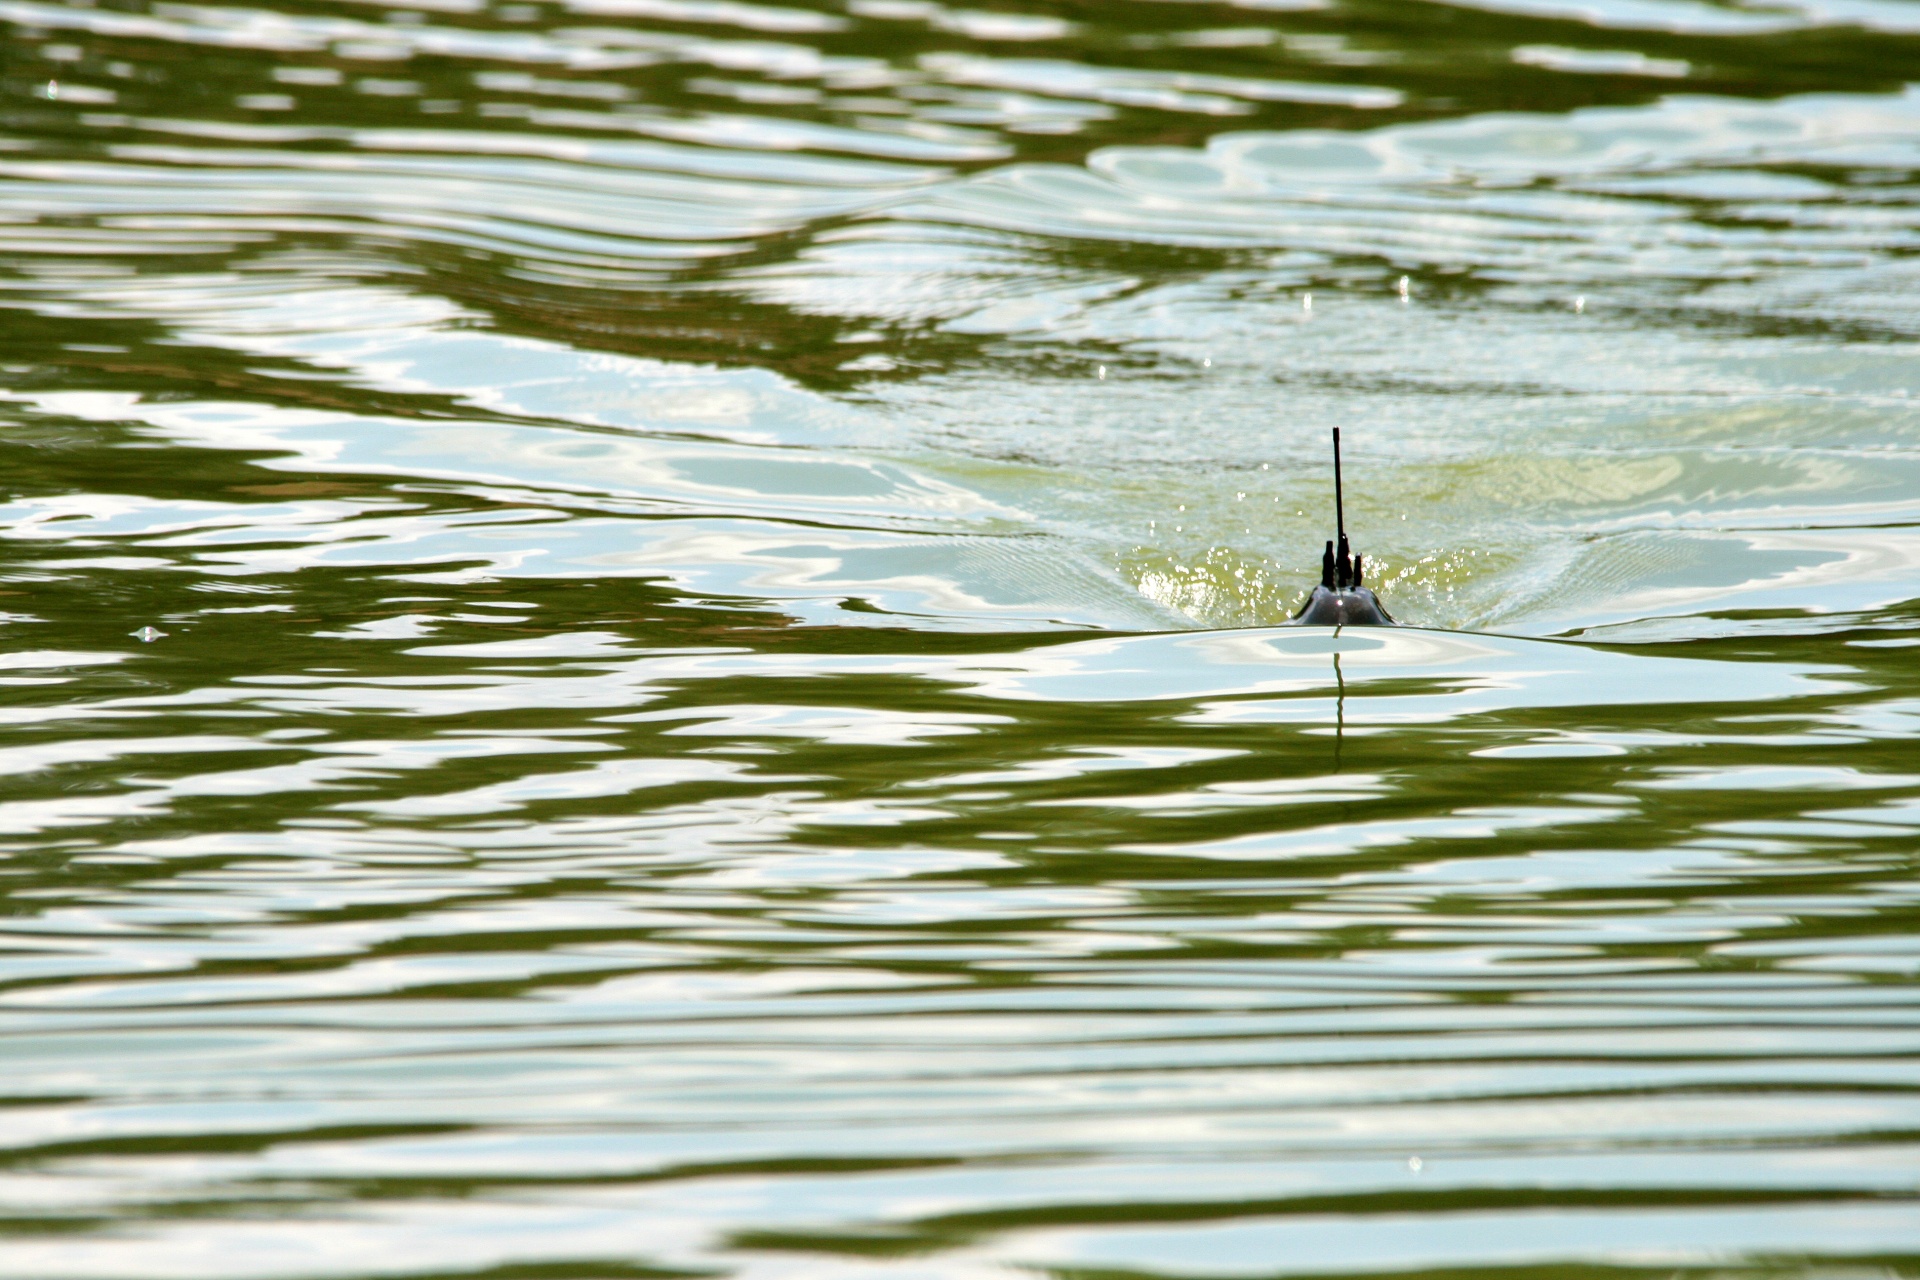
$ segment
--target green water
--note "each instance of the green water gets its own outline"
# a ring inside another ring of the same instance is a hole
[[[1145,1280],[1373,1276],[1593,1280],[1920,1276],[1920,84],[1917,0],[1249,0],[1211,2],[507,0],[0,1],[0,1275],[21,1280],[641,1280]],[[1347,521],[1401,630],[1286,629],[1330,532],[1329,426],[1346,431]]]

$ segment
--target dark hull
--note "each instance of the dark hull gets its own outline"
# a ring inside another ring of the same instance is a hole
[[[1330,589],[1319,585],[1298,614],[1287,625],[1316,626],[1388,626],[1397,625],[1385,611],[1372,591],[1364,587]]]

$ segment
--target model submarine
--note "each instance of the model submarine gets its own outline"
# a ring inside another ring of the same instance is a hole
[[[1363,557],[1352,552],[1344,525],[1343,493],[1340,457],[1340,428],[1332,428],[1336,513],[1336,541],[1327,541],[1323,555],[1321,581],[1288,625],[1313,626],[1384,626],[1397,625],[1384,609],[1373,591],[1364,585]]]

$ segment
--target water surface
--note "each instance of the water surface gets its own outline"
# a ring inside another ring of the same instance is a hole
[[[0,1273],[36,1280],[641,1280],[646,1277],[1137,1280],[1381,1276],[1616,1279],[1920,1276],[1920,83],[1915,0],[1298,0],[933,3],[929,0],[0,1],[0,1079]],[[1348,520],[1403,631],[1281,630],[1318,572],[1333,425],[1348,439]]]

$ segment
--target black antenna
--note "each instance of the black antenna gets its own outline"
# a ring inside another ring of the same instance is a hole
[[[1344,554],[1346,543],[1346,536],[1344,527],[1343,498],[1340,453],[1340,429],[1334,426],[1332,433],[1336,491],[1336,531],[1341,549]]]
[[[1333,429],[1334,458],[1336,487],[1336,506],[1337,546],[1335,562],[1337,588],[1344,590],[1352,586],[1357,586],[1350,557],[1349,543],[1344,527],[1343,489],[1339,445],[1339,427]]]

